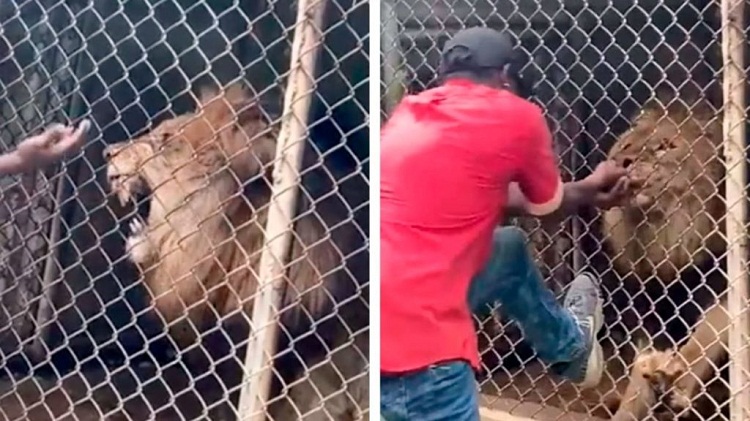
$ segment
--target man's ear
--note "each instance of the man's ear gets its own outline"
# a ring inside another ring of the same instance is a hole
[[[526,99],[530,99],[533,95],[533,89],[531,81],[524,78],[520,68],[520,64],[513,62],[504,65],[502,73],[512,88],[514,93],[520,97]]]

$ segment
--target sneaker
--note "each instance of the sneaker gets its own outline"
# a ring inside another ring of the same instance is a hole
[[[584,272],[577,276],[570,285],[569,290],[565,297],[563,305],[573,316],[582,332],[586,346],[586,353],[580,357],[580,360],[569,363],[560,374],[583,388],[592,388],[598,385],[603,374],[604,364],[603,350],[596,337],[603,324],[603,300],[601,296],[598,281],[594,275]]]

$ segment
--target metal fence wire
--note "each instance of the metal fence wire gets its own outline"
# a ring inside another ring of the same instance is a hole
[[[385,120],[403,95],[434,86],[440,48],[453,32],[476,25],[511,31],[531,58],[524,72],[535,80],[534,99],[546,112],[565,180],[582,179],[607,157],[627,167],[637,189],[631,202],[603,213],[585,209],[559,223],[524,219],[509,221],[523,228],[548,286],[561,297],[576,272],[587,268],[600,276],[605,302],[605,326],[599,336],[607,360],[604,378],[597,388],[582,391],[554,376],[538,361],[513,322],[503,317],[501,304],[492,316],[475,319],[484,369],[480,382],[483,407],[535,419],[609,419],[628,420],[663,419],[723,419],[729,416],[729,396],[735,396],[732,420],[748,420],[747,348],[746,301],[740,301],[747,288],[745,248],[747,244],[745,150],[745,64],[747,26],[740,1],[540,1],[444,1],[382,0],[381,5],[381,119]],[[730,377],[727,360],[733,363]]]
[[[368,299],[368,7],[360,0],[270,1],[137,0],[128,2],[63,0],[0,1],[0,137],[3,151],[52,123],[75,123],[86,117],[93,122],[84,150],[52,169],[1,178],[0,240],[0,420],[360,420],[369,418],[367,371],[369,366]],[[244,355],[255,335],[266,329],[277,333],[261,359]],[[271,369],[267,391],[243,389],[264,366]],[[259,413],[239,413],[240,390],[244,399],[260,399]],[[261,289],[275,292],[275,307],[255,298]],[[251,317],[260,311],[267,316],[263,325]],[[294,148],[302,152],[298,161],[290,153]],[[285,239],[280,249],[274,236]]]

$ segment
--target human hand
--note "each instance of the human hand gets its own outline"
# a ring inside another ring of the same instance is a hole
[[[587,177],[584,180],[589,187],[598,192],[609,191],[619,182],[621,178],[627,176],[627,170],[623,167],[610,160],[598,164],[594,171]]]
[[[627,176],[621,176],[611,189],[604,191],[598,191],[594,197],[594,205],[598,208],[607,210],[617,206],[621,206],[630,200],[633,192],[632,189],[632,184]]]
[[[618,165],[613,161],[604,161],[597,166],[594,171],[584,180],[593,193],[593,205],[602,209],[609,209],[616,206],[620,206],[627,202],[632,194],[632,184],[627,175],[627,170],[623,167]]]
[[[73,127],[56,124],[48,128],[41,134],[27,138],[20,143],[14,152],[23,171],[34,169],[60,161],[67,153],[75,151],[81,147],[85,138],[84,134],[90,128],[90,122],[84,119],[79,125],[77,129]]]

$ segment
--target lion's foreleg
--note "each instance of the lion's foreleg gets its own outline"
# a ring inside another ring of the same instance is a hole
[[[676,406],[688,406],[690,402],[701,390],[714,373],[714,367],[718,367],[718,362],[726,352],[726,346],[728,339],[728,328],[730,321],[726,309],[726,296],[723,296],[718,304],[707,312],[685,345],[679,349],[679,354],[688,368],[687,374],[677,384],[685,396],[685,401]]]

